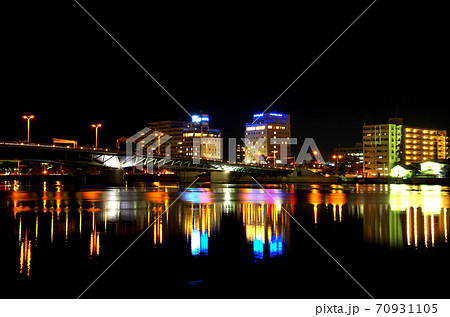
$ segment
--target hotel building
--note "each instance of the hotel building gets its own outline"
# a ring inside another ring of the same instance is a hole
[[[205,113],[200,115],[192,115],[192,121],[188,128],[183,129],[182,144],[182,156],[194,158],[196,155],[200,155],[200,158],[211,160],[222,160],[223,156],[222,147],[223,147],[222,134],[219,129],[211,129],[209,126],[209,116]],[[200,148],[196,147],[200,143]]]
[[[290,150],[290,143],[285,139],[290,139],[291,135],[290,120],[290,114],[268,113],[259,113],[253,115],[253,122],[246,124],[245,136],[246,140],[245,163],[267,163],[271,165],[281,164],[282,145],[286,147],[287,151],[285,160],[291,155]]]
[[[144,140],[148,139],[147,143],[142,146],[145,148],[144,152],[150,150],[157,155],[169,155],[172,157],[186,157],[193,158],[199,154],[201,159],[222,160],[222,134],[218,129],[209,129],[209,116],[205,114],[192,116],[192,122],[178,121],[162,121],[149,123],[147,132],[141,134],[137,139],[133,141],[133,149],[136,149],[136,144]],[[117,142],[117,148],[121,150],[126,150],[126,144],[127,138],[121,137]],[[194,143],[200,145],[197,149],[194,145]]]

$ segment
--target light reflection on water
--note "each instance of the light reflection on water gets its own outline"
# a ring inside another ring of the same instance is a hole
[[[209,256],[213,239],[220,239],[223,216],[235,218],[245,233],[245,240],[250,248],[253,261],[264,261],[281,257],[289,248],[291,241],[291,216],[307,215],[301,219],[311,223],[303,223],[314,234],[315,228],[327,228],[331,225],[341,225],[350,220],[357,220],[352,226],[362,226],[363,236],[358,236],[355,229],[355,240],[363,239],[365,243],[384,245],[394,248],[431,248],[448,241],[450,199],[447,187],[436,186],[386,185],[327,186],[309,185],[300,187],[288,186],[272,186],[267,189],[269,196],[259,187],[231,187],[191,188],[168,210],[169,205],[182,190],[172,186],[145,189],[139,188],[76,191],[64,191],[63,184],[56,184],[50,192],[46,183],[40,191],[20,191],[17,184],[5,191],[0,204],[2,212],[13,218],[15,239],[18,243],[17,266],[19,275],[23,278],[29,277],[32,272],[34,254],[39,244],[56,245],[63,249],[75,241],[82,241],[87,256],[94,259],[114,248],[111,237],[120,239],[138,236],[142,231],[151,226],[146,235],[154,248],[167,248],[170,240],[182,239],[187,250],[195,257]],[[294,222],[294,228],[300,230]]]

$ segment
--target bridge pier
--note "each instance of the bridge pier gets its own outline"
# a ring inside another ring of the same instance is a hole
[[[192,183],[196,178],[200,176],[201,172],[197,171],[196,171],[177,170],[176,170],[175,174],[179,177],[180,182],[185,183]]]
[[[105,169],[100,171],[100,183],[104,185],[116,186],[120,186],[124,185],[124,170],[122,169],[114,169],[108,170],[110,169]]]
[[[236,172],[214,171],[211,171],[210,174],[210,182],[213,183],[252,183],[253,181],[252,175],[245,174]]]
[[[86,185],[87,181],[86,172],[85,170],[81,170],[73,169],[74,170],[70,170],[69,173],[68,173],[73,182],[77,185]]]
[[[218,171],[211,171],[210,174],[210,182],[213,183],[229,183],[231,180],[232,179],[231,174],[230,172]]]

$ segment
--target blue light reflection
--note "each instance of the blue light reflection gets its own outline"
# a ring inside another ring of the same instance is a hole
[[[191,253],[193,256],[200,255],[207,255],[208,253],[208,234],[207,230],[201,232],[197,229],[193,229],[191,235]]]

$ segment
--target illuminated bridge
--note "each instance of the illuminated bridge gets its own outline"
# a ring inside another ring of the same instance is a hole
[[[278,168],[248,165],[242,164],[232,164],[216,161],[201,160],[197,163],[189,158],[159,156],[155,155],[149,157],[141,155],[126,155],[126,152],[107,149],[99,149],[82,147],[76,148],[51,145],[16,143],[0,143],[0,160],[30,161],[61,164],[76,167],[88,167],[93,166],[107,168],[122,169],[127,167],[140,166],[145,167],[150,166],[167,169],[202,172],[206,171],[231,172],[260,175],[275,176],[285,176],[291,173],[292,169],[282,167]]]

